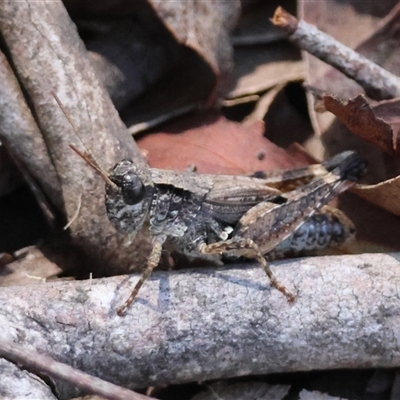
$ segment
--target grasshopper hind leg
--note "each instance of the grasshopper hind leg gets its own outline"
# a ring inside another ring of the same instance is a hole
[[[292,303],[295,299],[295,296],[283,285],[279,282],[272,272],[268,262],[262,254],[254,241],[250,239],[229,239],[229,240],[208,244],[201,244],[199,247],[199,253],[206,255],[216,254],[236,256],[238,257],[242,256],[254,259],[259,263],[271,282],[271,285],[284,294],[288,301]]]

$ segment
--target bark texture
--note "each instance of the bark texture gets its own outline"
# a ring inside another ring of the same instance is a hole
[[[42,188],[47,196],[51,196],[54,205],[61,209],[63,205],[61,187],[57,174],[47,149],[46,144],[38,126],[26,102],[20,86],[17,79],[4,54],[0,50],[0,80],[2,83],[0,87],[0,135],[1,139],[5,144],[15,159],[28,168],[33,177],[41,182]]]
[[[3,399],[33,400],[31,399],[52,400],[57,400],[57,397],[52,392],[49,386],[41,379],[37,376],[4,359],[0,359],[0,374],[1,378],[0,385],[0,398]]]
[[[273,269],[279,280],[298,295],[295,303],[289,304],[281,293],[271,287],[261,268],[246,265],[218,270],[204,269],[175,272],[156,272],[144,285],[137,300],[124,317],[118,317],[115,310],[128,295],[138,277],[117,277],[92,281],[58,282],[32,286],[3,288],[0,294],[0,321],[3,339],[13,341],[106,380],[130,387],[199,381],[245,375],[318,369],[396,367],[400,366],[400,312],[399,303],[400,271],[400,253],[312,258],[275,263]],[[59,384],[57,388],[65,398],[74,394],[70,386]]]

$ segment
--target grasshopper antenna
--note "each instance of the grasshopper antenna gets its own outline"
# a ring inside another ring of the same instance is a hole
[[[52,94],[55,100],[77,136],[80,140],[82,144],[85,149],[85,152],[81,152],[75,145],[69,144],[70,148],[76,153],[88,164],[99,173],[106,183],[111,186],[116,186],[114,182],[111,181],[107,172],[102,168],[100,166],[92,154],[88,149],[74,124],[70,118],[63,105],[55,92],[51,91]]]

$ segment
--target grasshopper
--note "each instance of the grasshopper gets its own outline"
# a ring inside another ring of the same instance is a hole
[[[147,180],[132,160],[124,160],[116,164],[107,178],[114,184],[107,183],[105,200],[107,215],[116,229],[127,234],[134,234],[147,222],[153,238],[153,248],[146,268],[126,302],[116,312],[122,316],[135,298],[144,282],[158,264],[164,243],[189,256],[203,258],[219,262],[223,256],[244,257],[258,261],[274,286],[291,301],[295,298],[274,276],[266,260],[286,253],[317,249],[340,243],[354,234],[354,227],[343,213],[325,206],[331,199],[354,185],[365,172],[366,164],[356,152],[347,151],[322,164],[267,174],[259,173],[252,176],[236,176],[187,173],[150,168],[152,181]],[[283,191],[294,186],[295,190]]]
[[[106,184],[105,205],[108,218],[117,230],[133,237],[146,223],[153,238],[153,247],[145,269],[129,297],[117,311],[117,315],[123,315],[135,299],[141,287],[160,261],[163,245],[191,257],[197,257],[220,263],[223,257],[246,257],[259,262],[273,286],[283,293],[290,302],[296,298],[287,288],[276,280],[267,261],[287,254],[323,248],[341,243],[354,235],[355,229],[350,220],[341,211],[325,206],[329,201],[355,184],[366,172],[366,162],[354,151],[344,152],[325,162],[311,166],[267,173],[259,172],[249,176],[214,175],[172,171],[150,168],[150,176],[131,160],[120,160],[108,174],[97,162],[89,151],[82,152],[71,143],[70,147],[102,176]],[[52,94],[79,137],[78,133],[57,96]]]

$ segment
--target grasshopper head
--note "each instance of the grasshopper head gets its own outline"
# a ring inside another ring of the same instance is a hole
[[[152,183],[145,173],[130,160],[123,160],[116,164],[108,177],[114,185],[106,184],[106,194],[105,201],[108,218],[116,229],[123,233],[136,233],[142,226],[146,219],[151,204],[153,189]]]

